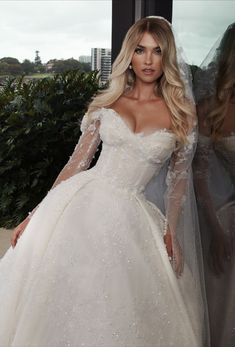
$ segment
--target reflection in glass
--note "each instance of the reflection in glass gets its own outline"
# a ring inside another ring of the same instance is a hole
[[[202,0],[192,0],[188,1],[182,0],[173,0],[173,14],[172,23],[179,37],[179,39],[184,49],[188,63],[199,66],[208,52],[208,50],[227,28],[228,24],[234,21],[235,5],[235,1],[227,0],[212,0],[208,1]]]
[[[235,242],[235,22],[227,28],[222,38],[209,54],[207,59],[198,70],[195,76],[195,92],[197,99],[197,104],[199,124],[199,141],[194,163],[195,186],[198,200],[201,232],[204,253],[205,275],[211,333],[211,346],[216,347],[235,347],[235,254],[234,250]]]

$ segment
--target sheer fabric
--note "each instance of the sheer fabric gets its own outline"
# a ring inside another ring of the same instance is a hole
[[[194,171],[195,183],[199,213],[201,234],[203,246],[204,259],[205,279],[210,322],[211,338],[212,345],[216,347],[221,347],[225,346],[232,347],[235,341],[234,332],[235,302],[234,291],[233,289],[235,284],[234,280],[235,276],[234,258],[235,210],[234,166],[235,158],[234,136],[222,137],[217,143],[213,143],[210,137],[200,133],[194,164]],[[226,160],[227,166],[223,165]]]
[[[80,129],[81,129],[82,133],[78,142],[70,159],[58,176],[53,186],[54,187],[59,184],[59,183],[80,172],[88,169],[93,158],[101,141],[99,131],[100,122],[98,118],[98,114],[97,112],[92,115],[92,120],[88,126],[87,118],[86,113],[83,118]]]
[[[52,189],[56,187],[57,185],[78,173],[84,171],[88,169],[94,157],[99,145],[101,141],[99,131],[100,122],[98,118],[98,114],[94,112],[93,117],[92,115],[92,120],[88,126],[87,116],[85,113],[81,124],[80,129],[82,133],[76,146],[68,162],[61,171],[53,184]],[[34,214],[38,208],[40,204],[34,208],[33,212],[29,212],[29,218],[31,219]]]
[[[184,251],[188,249],[188,244],[184,245],[184,240],[187,235],[184,235],[185,227],[188,217],[186,212],[187,206],[191,202],[189,199],[191,192],[190,193],[191,165],[196,143],[196,131],[194,128],[188,137],[188,143],[181,148],[177,149],[173,154],[170,163],[166,179],[167,189],[165,195],[166,216],[167,224],[169,226],[173,241],[173,267],[176,266],[174,257],[182,257],[182,267],[183,265],[183,257]],[[188,227],[190,227],[189,223]]]
[[[199,123],[199,141],[194,162],[195,183],[199,212],[201,236],[202,237],[206,288],[210,321],[211,343],[214,347],[231,347],[235,345],[235,297],[234,293],[235,265],[235,165],[235,123],[234,119],[235,109],[235,84],[234,80],[235,70],[235,24],[232,23],[211,49],[208,55],[196,72],[194,79]]]

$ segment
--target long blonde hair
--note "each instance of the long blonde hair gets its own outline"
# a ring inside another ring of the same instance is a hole
[[[158,41],[162,54],[162,64],[163,74],[160,79],[156,83],[155,90],[156,94],[163,97],[171,113],[171,118],[172,128],[181,143],[185,143],[188,130],[190,126],[188,120],[194,118],[194,114],[193,109],[185,95],[185,88],[180,76],[179,68],[177,62],[176,48],[173,33],[170,24],[164,18],[154,17],[146,17],[136,22],[128,31],[125,37],[119,54],[113,64],[108,89],[100,93],[91,103],[88,109],[88,118],[90,113],[101,107],[107,107],[113,104],[124,92],[133,88],[135,81],[135,77],[133,71],[129,69],[133,54],[137,46],[145,32],[151,33],[154,39]]]
[[[227,29],[220,43],[220,45],[217,51],[217,65],[218,67],[216,83],[216,90],[215,97],[211,101],[210,111],[206,120],[207,123],[210,128],[212,137],[215,141],[221,137],[221,130],[228,108],[231,97],[233,96],[235,84],[235,23],[232,23]]]

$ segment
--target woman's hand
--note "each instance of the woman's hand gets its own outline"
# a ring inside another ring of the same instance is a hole
[[[172,236],[169,230],[168,229],[166,233],[164,236],[164,242],[166,246],[167,253],[173,268],[178,278],[182,273],[183,271],[183,267],[184,263],[182,250],[180,245],[176,237],[172,240]]]
[[[184,261],[182,249],[177,239],[178,238],[174,238],[173,243],[173,255],[172,264],[173,268],[176,273],[177,277],[180,277],[182,274],[183,273]]]
[[[166,246],[166,248],[168,255],[169,259],[172,260],[173,253],[172,246],[172,241],[171,234],[168,230],[164,236],[164,242]]]
[[[11,244],[13,248],[16,246],[18,240],[24,231],[30,220],[29,216],[25,219],[15,228],[11,237]]]

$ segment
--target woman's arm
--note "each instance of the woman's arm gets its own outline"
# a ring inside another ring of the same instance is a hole
[[[174,152],[171,158],[166,179],[167,188],[164,199],[165,203],[166,222],[165,226],[164,239],[169,257],[171,258],[172,264],[175,271],[178,276],[182,274],[183,268],[183,255],[184,249],[183,245],[184,241],[184,229],[186,229],[186,222],[187,218],[186,207],[190,207],[193,198],[192,183],[192,163],[197,141],[197,130],[196,121],[194,118],[188,132],[187,143],[183,145],[179,145]]]
[[[52,189],[62,182],[80,172],[88,169],[93,158],[101,141],[99,133],[100,121],[99,117],[99,113],[95,112],[88,126],[87,122],[86,115],[84,116],[81,124],[81,128],[82,134],[77,145],[76,146],[72,155],[67,163],[61,171],[57,177],[52,187]],[[33,215],[36,211],[39,205],[33,209],[33,211],[29,213],[28,217],[15,228],[12,235],[11,242],[12,247],[15,247],[18,239],[21,236]]]
[[[89,126],[82,134],[77,145],[76,146],[74,152],[65,166],[59,174],[54,183],[52,187],[53,188],[55,187],[63,181],[80,172],[88,169],[92,160],[101,141],[99,134],[99,130],[100,122],[99,120],[94,120]]]

